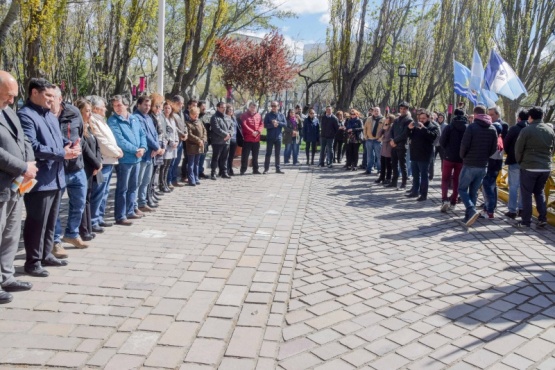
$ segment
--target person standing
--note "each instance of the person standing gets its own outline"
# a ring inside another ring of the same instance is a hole
[[[444,130],[448,125],[445,119],[445,114],[440,112],[436,114],[434,113],[435,121],[439,127],[440,135],[436,139],[434,143],[434,151],[430,162],[429,175],[429,180],[432,181],[434,177],[435,171],[435,161],[438,155],[438,153],[442,164],[444,159],[444,155],[443,150],[440,144],[440,139],[442,134]]]
[[[497,149],[497,131],[492,125],[491,117],[486,114],[486,107],[479,105],[474,108],[474,122],[469,124],[463,135],[460,148],[460,156],[463,161],[463,166],[460,174],[459,183],[459,194],[465,206],[465,216],[463,221],[467,226],[471,226],[481,214],[476,211],[476,203],[478,190],[486,173],[489,158]]]
[[[264,171],[263,174],[267,174],[269,170],[272,153],[274,150],[275,154],[275,163],[276,173],[283,174],[280,168],[280,154],[282,142],[282,131],[285,126],[286,128],[286,120],[284,115],[277,110],[279,106],[277,101],[273,101],[271,104],[271,111],[267,113],[264,119],[264,126],[267,131],[267,147],[265,157]]]
[[[332,166],[334,155],[333,151],[334,141],[336,135],[339,130],[339,123],[337,117],[333,114],[333,110],[331,106],[327,106],[326,109],[325,114],[322,116],[320,126],[320,146],[321,144],[319,166],[324,167],[326,164],[328,168],[332,168]],[[324,164],[324,157],[326,161]]]
[[[359,118],[360,114],[357,110],[351,108],[350,113],[350,117],[346,124],[347,138],[347,170],[356,171],[358,163],[359,155],[359,149],[362,141],[363,123],[361,119]]]
[[[338,130],[335,137],[333,151],[335,156],[333,163],[341,163],[343,155],[344,146],[346,134],[345,125],[345,120],[343,111],[336,111],[336,115],[338,119]]]
[[[443,152],[441,190],[442,192],[442,199],[441,212],[447,212],[448,209],[454,209],[457,203],[458,195],[459,179],[463,164],[460,154],[460,150],[462,139],[467,127],[468,122],[462,110],[457,108],[454,112],[454,116],[450,125],[443,129],[440,139],[440,143]],[[448,195],[449,187],[452,181],[452,193],[450,197]]]
[[[531,223],[532,209],[532,194],[536,203],[536,209],[538,213],[538,219],[537,228],[544,228],[547,224],[547,208],[544,189],[552,168],[552,159],[555,152],[555,133],[552,126],[543,122],[544,113],[541,107],[533,107],[529,109],[528,127],[523,128],[519,135],[515,145],[515,154],[516,160],[520,167],[520,182],[522,201],[522,212],[521,221],[516,225],[519,227],[530,227]]]
[[[372,111],[372,115],[368,117],[364,125],[364,134],[366,150],[367,160],[366,174],[371,174],[375,163],[377,164],[377,172],[379,173],[381,169],[381,163],[380,159],[381,155],[381,148],[382,144],[377,134],[381,131],[384,122],[384,118],[381,114],[381,111],[379,107],[374,107]]]
[[[166,148],[163,157],[163,163],[160,170],[159,187],[160,192],[165,193],[169,193],[173,190],[173,186],[169,182],[169,172],[173,162],[177,159],[177,150],[179,143],[179,136],[175,119],[173,113],[172,102],[167,101],[163,103],[161,119],[160,120],[161,127],[160,128],[164,133],[163,138],[164,136],[165,141],[162,145]]]
[[[252,158],[253,174],[261,174],[259,171],[259,167],[258,158],[260,146],[260,136],[263,125],[261,116],[257,111],[257,104],[253,102],[249,102],[248,109],[241,117],[241,129],[243,137],[243,147],[242,149],[240,175],[244,175],[248,167],[249,157],[252,151]]]
[[[428,172],[434,149],[434,143],[439,134],[439,128],[437,124],[431,120],[430,113],[424,109],[418,116],[418,122],[411,122],[408,127],[408,136],[411,141],[410,147],[411,155],[411,162],[413,177],[413,184],[406,197],[418,197],[416,201],[424,201],[427,199],[429,183]]]
[[[13,300],[12,292],[28,290],[32,289],[32,284],[14,279],[15,270],[13,265],[18,248],[20,238],[23,198],[18,189],[13,187],[14,181],[25,183],[35,178],[38,170],[36,164],[32,146],[29,140],[25,135],[18,116],[9,106],[18,95],[18,84],[14,77],[4,71],[0,71],[0,238],[0,304],[8,303]]]
[[[177,180],[186,178],[186,165],[184,170],[180,168],[180,164],[183,166],[186,162],[181,163],[183,155],[183,144],[187,137],[187,130],[185,124],[183,111],[184,105],[184,98],[180,95],[175,95],[172,99],[173,114],[180,139],[177,148],[177,156],[169,169],[169,174],[168,185],[175,187],[185,186]]]
[[[287,125],[284,129],[283,136],[283,142],[285,146],[284,157],[284,163],[288,164],[292,155],[293,158],[293,165],[298,165],[298,157],[301,140],[302,124],[301,118],[296,114],[294,110],[289,109],[287,116]]]
[[[521,212],[522,208],[522,199],[520,191],[520,167],[516,160],[515,153],[515,145],[520,133],[528,124],[529,115],[527,110],[521,110],[518,114],[518,118],[519,120],[516,125],[510,127],[506,136],[503,141],[506,155],[505,163],[508,167],[508,176],[509,192],[508,211],[504,215],[514,220]]]
[[[306,144],[305,149],[306,151],[307,165],[314,165],[314,159],[317,147],[318,140],[320,136],[320,123],[315,113],[314,109],[310,109],[308,116],[304,121],[303,126],[303,138]]]
[[[188,160],[188,185],[193,186],[200,185],[199,172],[199,163],[201,154],[204,153],[204,147],[206,140],[207,142],[206,131],[203,122],[198,118],[200,111],[197,107],[192,107],[189,111],[189,121],[186,122],[188,130],[188,138],[186,143],[186,147]]]
[[[229,153],[233,124],[230,118],[225,116],[226,107],[226,103],[222,102],[218,102],[216,106],[217,110],[215,114],[211,118],[210,124],[211,138],[211,143],[213,150],[211,162],[211,180],[216,180],[216,170],[218,170],[222,178],[230,179],[230,177],[227,173],[227,161]]]
[[[41,78],[32,78],[29,83],[27,103],[17,112],[24,132],[31,144],[37,164],[38,171],[36,178],[37,183],[24,197],[26,216],[23,235],[26,253],[26,258],[24,270],[27,274],[38,277],[47,277],[50,273],[43,267],[48,266],[66,266],[69,262],[56,258],[52,253],[54,242],[54,235],[61,196],[61,191],[66,185],[66,178],[64,172],[64,160],[77,159],[81,154],[81,147],[79,142],[71,143],[66,136],[62,135],[57,117],[50,111],[56,97],[56,87],[46,80]]]
[[[129,226],[132,225],[132,219],[138,219],[142,217],[143,213],[134,208],[137,195],[138,183],[138,178],[140,167],[140,162],[146,151],[147,146],[145,134],[141,127],[140,122],[128,112],[128,103],[126,99],[120,95],[116,95],[110,99],[114,112],[108,120],[108,124],[112,131],[116,139],[117,144],[122,150],[124,154],[117,167],[117,179],[115,197],[115,219],[117,225]]]
[[[102,182],[93,182],[93,187],[91,195],[91,222],[93,232],[102,232],[104,227],[110,227],[114,224],[105,220],[106,205],[109,194],[110,181],[112,176],[114,166],[118,164],[118,159],[123,157],[123,152],[118,146],[112,131],[106,122],[106,104],[103,98],[96,96],[91,96],[90,100],[92,108],[92,115],[90,119],[90,126],[94,133],[102,155]]]
[[[392,138],[390,142],[392,149],[392,160],[393,176],[391,182],[387,187],[392,188],[396,188],[398,184],[399,175],[401,176],[401,184],[400,188],[404,189],[406,186],[408,174],[407,173],[407,151],[406,147],[408,135],[408,125],[413,122],[413,121],[409,112],[409,103],[403,102],[399,104],[400,116],[393,122],[392,131]],[[399,167],[402,173],[400,174],[399,173]]]
[[[235,174],[233,170],[233,161],[235,157],[235,154],[237,150],[238,144],[237,135],[238,137],[238,123],[234,113],[234,107],[230,104],[226,104],[226,119],[230,120],[232,124],[232,131],[230,141],[229,139],[230,144],[228,157],[227,162],[227,172],[228,176],[234,176]]]
[[[382,183],[385,185],[389,184],[391,180],[392,172],[391,158],[392,148],[390,143],[391,139],[391,126],[395,119],[395,115],[390,114],[386,117],[382,129],[378,133],[378,137],[382,142],[381,150],[380,155],[380,174],[379,178],[374,182],[378,184]]]

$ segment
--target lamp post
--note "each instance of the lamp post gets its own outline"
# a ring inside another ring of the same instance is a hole
[[[399,96],[399,103],[401,103],[402,99],[403,78],[407,76],[407,68],[405,64],[403,62],[398,68],[398,76],[400,77]]]
[[[158,64],[157,87],[159,95],[164,96],[164,48],[165,39],[164,41],[165,31],[165,0],[159,0],[159,9],[158,18],[159,16],[158,25],[158,56],[157,54]]]
[[[407,79],[407,101],[410,105],[410,79],[413,78],[417,78],[418,76],[418,69],[416,68],[410,68],[410,66],[409,65],[409,70],[410,72],[406,75]]]

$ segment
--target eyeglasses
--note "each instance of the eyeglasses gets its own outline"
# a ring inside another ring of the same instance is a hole
[[[271,107],[277,107],[277,105],[271,105]]]

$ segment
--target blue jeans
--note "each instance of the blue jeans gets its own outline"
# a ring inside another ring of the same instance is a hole
[[[66,188],[62,189],[60,200],[63,195],[64,191],[68,191],[69,202],[67,224],[64,237],[68,238],[75,238],[79,237],[79,228],[82,216],[85,209],[86,201],[87,187],[88,183],[85,171],[82,169],[65,175],[66,183]],[[54,240],[55,243],[61,242],[62,228],[58,210],[58,217],[56,221]]]
[[[377,166],[377,172],[380,172],[381,168],[380,157],[381,159],[381,142],[378,140],[367,139],[365,143],[366,148],[367,160],[367,164],[366,171],[371,173],[375,163]]]
[[[497,203],[497,196],[498,194],[497,183],[496,183],[498,175],[502,167],[502,160],[495,160],[490,158],[488,161],[488,165],[486,174],[483,180],[482,186],[485,203],[485,210],[489,213],[494,213]]]
[[[134,207],[137,195],[138,182],[138,178],[140,166],[140,163],[129,164],[127,163],[117,165],[117,179],[115,197],[115,220],[118,221],[125,220],[129,216],[134,214]]]
[[[284,163],[289,163],[292,154],[293,160],[293,164],[297,164],[298,162],[298,156],[300,147],[300,143],[297,143],[293,141],[292,143],[286,144],[284,151]]]
[[[412,172],[414,176],[413,177],[413,184],[411,190],[411,194],[420,194],[422,197],[427,198],[429,183],[428,175],[429,165],[430,161],[411,161]]]
[[[177,157],[173,159],[168,172],[168,185],[172,183],[173,182],[177,182],[178,180],[178,176],[180,176],[181,172],[179,168],[181,161],[183,153],[183,143],[184,142],[180,141],[177,147]]]
[[[486,168],[463,166],[459,178],[459,194],[466,208],[465,217],[466,221],[476,213],[476,204],[479,188],[486,173]]]
[[[509,164],[508,168],[509,198],[508,207],[510,213],[517,213],[518,210],[522,210],[522,199],[520,189],[520,168],[519,164]]]
[[[188,180],[189,184],[198,184],[200,183],[199,178],[199,162],[202,154],[197,154],[193,155],[189,154],[187,157],[188,161],[187,165],[188,169]]]
[[[91,202],[91,222],[92,226],[99,226],[100,223],[104,223],[104,218],[106,206],[107,199],[109,194],[109,188],[110,182],[112,175],[113,165],[103,165],[101,170],[103,177],[104,181],[101,183],[93,182],[93,186],[92,190],[90,204]]]
[[[410,145],[407,146],[406,154],[406,158],[407,174],[409,177],[413,175],[412,172],[411,160],[410,153]]]
[[[319,164],[322,165],[326,164],[327,165],[331,165],[333,161],[333,148],[334,138],[328,138],[320,137],[320,142],[321,146],[320,153]],[[326,163],[324,163],[324,156],[326,156]]]
[[[152,159],[147,159],[149,160],[140,162],[140,167],[138,179],[138,185],[139,183],[138,192],[137,203],[138,207],[144,207],[147,203],[147,195],[148,187],[150,183],[152,178],[152,174],[153,166]]]

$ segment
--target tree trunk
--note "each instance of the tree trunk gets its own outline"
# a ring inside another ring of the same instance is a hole
[[[7,35],[12,25],[16,22],[20,7],[20,0],[13,0],[7,13],[4,18],[0,24],[0,57],[4,54],[3,46],[5,45]],[[3,69],[12,69],[6,65]]]
[[[213,63],[209,63],[206,73],[206,80],[204,89],[200,97],[200,100],[206,100],[206,99],[208,95],[211,81],[211,77],[213,65]]]

